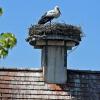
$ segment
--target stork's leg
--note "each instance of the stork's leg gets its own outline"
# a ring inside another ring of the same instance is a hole
[[[50,29],[51,27],[51,19],[50,21]]]
[[[50,21],[50,31],[51,29],[51,19]]]

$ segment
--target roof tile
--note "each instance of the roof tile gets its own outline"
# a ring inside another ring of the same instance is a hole
[[[36,70],[13,69],[0,69],[0,99],[5,100],[43,100],[41,99],[46,100],[100,100],[100,72],[88,71],[68,70],[68,80],[66,84],[51,84],[45,83],[43,78],[42,71]]]

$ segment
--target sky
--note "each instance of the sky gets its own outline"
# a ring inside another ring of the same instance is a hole
[[[73,50],[73,52],[68,53],[67,60],[68,62],[67,67],[70,69],[89,70],[100,70],[100,45],[99,47],[100,39],[100,0],[0,0],[0,7],[2,7],[4,12],[5,13],[1,16],[0,17],[0,33],[5,32],[10,32],[14,33],[17,39],[17,45],[11,50],[9,52],[8,56],[4,59],[0,59],[0,67],[15,68],[40,68],[41,66],[41,50],[37,49],[35,49],[24,40],[28,37],[28,28],[32,25],[34,24],[35,25],[43,14],[47,11],[54,8],[54,6],[58,5],[60,8],[62,14],[58,19],[52,20],[55,22],[63,22],[67,24],[73,24],[71,25],[81,26],[82,30],[85,35],[82,39],[81,43],[80,44],[77,48],[78,49]]]

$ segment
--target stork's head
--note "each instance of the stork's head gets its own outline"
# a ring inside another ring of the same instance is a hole
[[[59,9],[59,5],[58,7],[56,4],[55,9]]]
[[[55,8],[53,8],[59,12],[60,15],[61,13],[59,6],[55,6]]]

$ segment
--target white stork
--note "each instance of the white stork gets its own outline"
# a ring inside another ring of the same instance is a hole
[[[51,20],[55,19],[53,18],[58,18],[59,17],[61,13],[59,7],[57,6],[55,6],[53,10],[47,11],[41,18],[38,22],[38,24],[44,24],[50,21],[50,25],[51,24]]]

